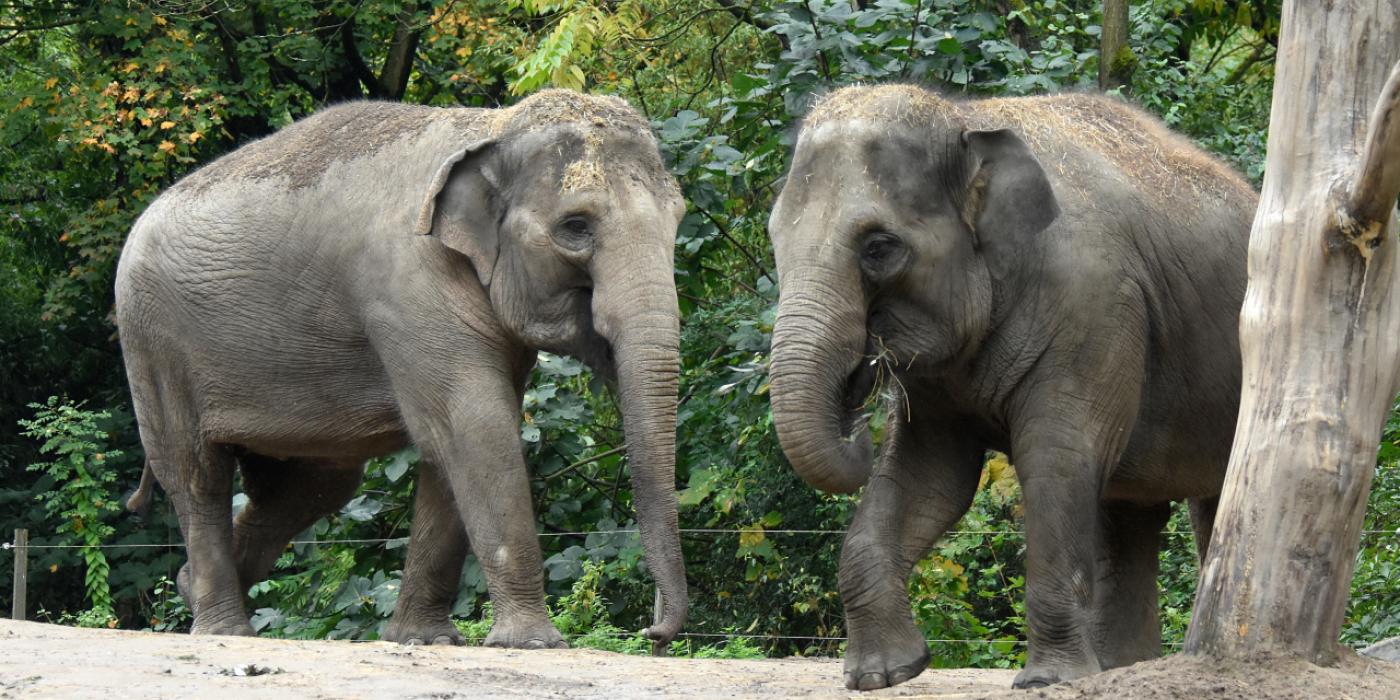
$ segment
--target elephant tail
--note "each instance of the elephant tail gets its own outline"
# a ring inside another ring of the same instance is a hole
[[[144,518],[148,511],[151,500],[153,487],[156,482],[149,460],[145,460],[143,472],[137,489],[128,498],[125,505],[126,509]]]

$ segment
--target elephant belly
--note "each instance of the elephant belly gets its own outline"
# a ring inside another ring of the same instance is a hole
[[[396,398],[377,358],[368,348],[331,342],[316,349],[301,348],[291,341],[280,348],[262,348],[260,352],[248,352],[245,359],[228,361],[201,369],[201,422],[205,432],[215,442],[238,445],[262,455],[279,458],[296,457],[365,458],[386,454],[405,445],[408,441]]]
[[[1222,487],[1233,434],[1233,418],[1216,417],[1226,425],[1204,426],[1198,417],[1185,423],[1172,422],[1138,425],[1118,465],[1111,471],[1105,484],[1104,498],[1147,503],[1217,495]]]

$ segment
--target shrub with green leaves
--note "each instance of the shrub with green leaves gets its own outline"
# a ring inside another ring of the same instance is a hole
[[[19,421],[25,435],[39,442],[39,453],[53,457],[53,461],[32,463],[28,470],[42,473],[52,480],[52,488],[38,495],[46,513],[58,523],[53,532],[60,534],[59,543],[79,546],[86,568],[84,583],[89,609],[78,618],[81,626],[106,626],[116,623],[109,579],[110,566],[102,548],[116,531],[109,522],[120,508],[113,486],[116,472],[111,464],[122,457],[122,452],[111,447],[108,435],[98,424],[111,418],[109,412],[85,410],[82,404],[51,397],[45,404],[29,404],[36,414],[33,419]]]

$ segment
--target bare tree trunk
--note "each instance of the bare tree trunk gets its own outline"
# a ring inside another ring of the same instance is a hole
[[[1103,9],[1099,70],[1099,84],[1101,91],[1126,86],[1136,65],[1137,59],[1128,44],[1128,0],[1104,0]]]
[[[1400,66],[1386,75],[1400,57],[1400,9],[1393,0],[1289,0],[1283,11],[1264,187],[1249,246],[1249,285],[1239,324],[1244,384],[1235,442],[1185,648],[1186,652],[1239,659],[1267,653],[1298,654],[1316,663],[1334,663],[1380,435],[1397,388],[1397,341],[1400,337],[1400,298],[1397,294],[1395,204],[1400,187]]]

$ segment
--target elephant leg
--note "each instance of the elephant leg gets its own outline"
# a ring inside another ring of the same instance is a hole
[[[463,565],[468,549],[468,542],[450,486],[437,465],[422,461],[417,468],[414,514],[402,587],[393,616],[383,635],[383,639],[408,644],[463,644],[464,640],[450,619],[450,611],[455,601]]]
[[[234,461],[224,448],[210,444],[172,444],[157,439],[155,450],[148,448],[147,458],[154,474],[165,489],[175,509],[186,545],[188,560],[177,576],[177,588],[193,612],[192,634],[254,635],[243,601],[243,594],[233,553],[231,504]]]
[[[1102,543],[1097,579],[1094,587],[1096,619],[1095,642],[1100,665],[1105,669],[1123,666],[1160,656],[1161,634],[1158,619],[1158,603],[1157,572],[1162,530],[1171,513],[1170,503],[1145,506],[1120,502],[1104,503],[1100,516]]]
[[[1027,664],[1013,681],[1013,688],[1030,688],[1050,685],[1099,672],[1101,668],[1093,643],[1095,584],[1099,545],[1097,539],[1101,471],[1087,450],[1041,443],[1029,449],[1017,450],[1016,464],[1023,491],[1027,545],[1026,556],[1026,616],[1028,647]]]
[[[1198,558],[1198,562],[1203,568],[1208,552],[1209,546],[1213,531],[1213,526],[1219,501],[1219,496],[1188,499],[1188,507]]]
[[[246,592],[251,586],[265,578],[291,539],[324,516],[335,513],[355,494],[363,475],[362,462],[302,459],[281,460],[248,453],[238,459],[244,492],[248,495],[248,503],[234,520],[233,547],[238,567],[241,589]]]
[[[519,394],[512,376],[501,373],[500,377],[486,376],[453,388],[438,400],[419,403],[417,394],[406,394],[400,402],[406,424],[428,461],[439,466],[469,540],[481,564],[493,605],[495,620],[485,645],[524,648],[561,648],[567,646],[548,617],[544,602],[543,565],[536,533],[528,476],[519,435]],[[444,572],[456,558],[446,553],[447,560],[430,566]],[[458,568],[445,574],[455,587],[460,572]]]
[[[848,641],[844,663],[845,685],[851,689],[868,690],[891,686],[911,679],[926,670],[930,654],[926,640],[914,622],[908,596],[908,578],[914,565],[928,552],[936,540],[968,510],[980,476],[982,451],[957,431],[925,419],[915,425],[891,420],[892,430],[880,462],[867,485],[843,545],[839,571],[839,587],[846,614]]]

